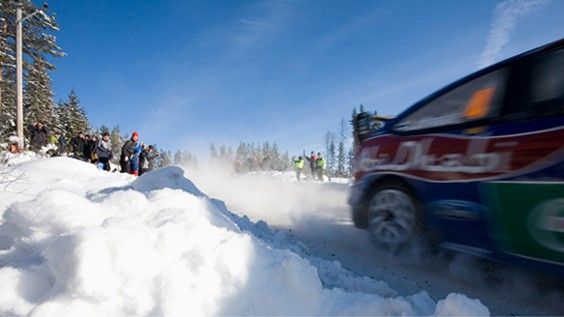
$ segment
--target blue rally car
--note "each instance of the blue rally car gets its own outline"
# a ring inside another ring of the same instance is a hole
[[[354,118],[357,140],[354,165],[354,182],[349,197],[354,225],[369,230],[373,241],[380,245],[397,248],[409,243],[417,234],[426,234],[442,247],[513,263],[521,263],[564,273],[564,39],[511,58],[476,72],[440,90],[417,103],[393,119],[387,120],[363,112]]]

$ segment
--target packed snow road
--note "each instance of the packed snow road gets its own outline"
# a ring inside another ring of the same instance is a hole
[[[362,276],[368,276],[385,282],[392,288],[403,294],[414,294],[425,289],[435,300],[455,291],[481,300],[494,315],[562,315],[564,311],[564,281],[524,269],[506,266],[466,255],[428,252],[428,248],[420,247],[395,255],[379,250],[370,243],[367,232],[355,228],[350,220],[350,212],[346,203],[347,185],[342,183],[296,182],[292,174],[268,173],[238,176],[216,170],[190,171],[197,185],[209,195],[225,201],[229,209],[254,221],[264,220],[270,226],[288,234],[307,246],[307,252],[316,257],[338,261],[346,268]]]

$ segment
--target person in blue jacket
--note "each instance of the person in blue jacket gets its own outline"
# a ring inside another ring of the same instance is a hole
[[[130,174],[132,174],[136,176],[139,176],[140,162],[140,154],[142,150],[143,146],[143,143],[139,144],[136,144],[136,145],[133,152],[133,156],[131,157],[130,164]]]

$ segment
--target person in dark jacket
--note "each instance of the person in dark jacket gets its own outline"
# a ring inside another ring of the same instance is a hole
[[[50,132],[42,123],[43,122],[38,121],[29,127],[30,137],[30,145],[32,150],[37,152],[41,150],[43,146],[47,145]]]
[[[66,151],[67,141],[63,133],[59,131],[58,130],[56,134],[58,137],[58,155],[62,156],[63,155],[64,155]]]
[[[99,162],[98,156],[97,155],[96,148],[98,145],[99,140],[97,136],[96,135],[92,135],[90,138],[89,144],[90,152],[90,162],[96,164]]]
[[[158,156],[158,154],[155,150],[154,146],[152,145],[148,145],[150,146],[143,146],[142,150],[139,156],[139,175],[141,175],[146,172],[151,171],[155,169],[155,161]]]
[[[147,156],[148,166],[148,171],[151,171],[155,169],[156,167],[156,160],[159,156],[159,154],[153,145],[149,145],[148,150]]]
[[[92,157],[92,153],[94,149],[94,145],[93,145],[91,140],[90,135],[86,134],[84,137],[84,143],[83,148],[82,155],[81,159],[86,162],[91,162]]]
[[[148,161],[147,157],[148,153],[148,147],[144,145],[143,144],[141,151],[141,152],[139,155],[139,176],[148,171]]]
[[[85,138],[83,133],[79,133],[78,135],[72,138],[70,143],[72,152],[74,157],[79,159],[82,157],[83,149],[84,151]]]
[[[131,167],[130,160],[133,158],[135,150],[137,146],[137,142],[139,137],[139,135],[135,130],[132,134],[131,138],[127,141],[125,143],[122,148],[122,152],[120,158],[121,173],[130,173],[131,169]]]
[[[95,152],[99,162],[103,165],[103,169],[110,172],[110,163],[109,163],[113,156],[111,147],[110,142],[110,135],[108,132],[104,132],[102,136],[95,149]]]

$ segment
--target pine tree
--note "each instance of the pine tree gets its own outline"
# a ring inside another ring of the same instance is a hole
[[[0,142],[4,141],[11,135],[15,134],[16,117],[15,110],[15,60],[13,52],[10,52],[11,48],[8,44],[6,40],[8,36],[7,29],[7,22],[3,15],[0,19]],[[4,14],[4,9],[1,7]]]
[[[354,157],[354,153],[352,148],[350,149],[349,149],[347,161],[347,165],[348,177],[353,176],[353,171]]]
[[[64,128],[66,133],[66,137],[69,139],[81,133],[87,133],[90,129],[88,120],[86,115],[80,104],[80,103],[74,89],[72,89],[68,97],[68,101],[63,104],[62,117]]]
[[[110,133],[110,129],[107,126],[103,125],[102,126],[101,125],[99,129],[100,133],[100,134],[109,133]]]
[[[234,161],[234,168],[236,172],[241,172],[250,170],[249,169],[248,162],[249,152],[249,148],[247,144],[241,141],[236,151]]]
[[[331,134],[331,138],[329,147],[328,158],[327,173],[332,176],[335,172],[336,168],[336,150],[334,134]]]
[[[325,150],[326,156],[325,158],[327,166],[327,173],[331,175],[334,170],[335,164],[335,135],[332,131],[328,131],[325,135]]]
[[[64,56],[64,52],[57,46],[55,37],[52,33],[59,30],[54,18],[42,12],[24,21],[22,29],[23,45],[23,57],[24,105],[29,106],[24,111],[24,122],[29,123],[36,119],[43,120],[51,126],[56,122],[56,113],[52,99],[52,95],[48,72],[56,68],[48,61],[46,57],[59,57]],[[16,74],[15,70],[16,42],[16,7],[21,6],[23,17],[33,13],[38,8],[29,0],[10,1],[4,0],[0,2],[0,114],[0,141],[15,132],[15,88]],[[48,108],[42,110],[42,105]]]
[[[177,151],[174,156],[174,164],[177,165],[182,165],[184,163],[183,160],[183,156],[179,149]]]
[[[219,157],[222,161],[226,159],[227,151],[227,149],[225,145],[221,145],[219,151]]]
[[[218,153],[216,148],[214,144],[215,143],[211,143],[210,148],[210,156],[212,160],[216,160],[218,157]]]
[[[5,74],[14,73],[14,70],[10,68],[3,68],[2,71],[3,75],[3,79],[0,84],[0,88],[2,91],[2,98],[0,106],[0,142],[5,141],[10,135],[15,135],[16,131],[16,118],[15,95],[15,81],[12,79],[16,76],[7,76]]]
[[[281,158],[281,165],[280,170],[282,171],[286,171],[290,170],[291,166],[292,166],[291,163],[289,156],[288,151],[285,151]]]
[[[229,146],[227,152],[226,157],[227,161],[232,163],[234,159],[234,155],[233,150],[231,146]]]
[[[262,152],[259,148],[258,153],[262,153],[260,161],[261,169],[264,170],[269,170],[271,169],[272,157],[272,152],[270,144],[267,140],[262,147]]]
[[[356,149],[360,142],[359,137],[357,134],[356,126],[356,122],[358,113],[357,112],[356,107],[354,108],[353,109],[350,123],[351,125],[352,137],[353,137],[351,146],[351,150],[354,154],[356,151]]]
[[[53,95],[51,88],[51,81],[47,71],[45,62],[41,59],[34,60],[33,67],[29,68],[24,98],[24,110],[25,114],[24,119],[24,124],[27,126],[39,121],[50,128],[54,128],[50,125],[57,122],[55,113],[54,104],[52,99]]]
[[[114,126],[116,127],[113,127],[110,133],[110,142],[112,149],[113,157],[113,161],[117,163],[118,162],[121,155],[121,150],[125,141],[120,134],[120,130],[119,126]]]
[[[279,150],[277,143],[273,143],[271,153],[271,165],[270,169],[280,171],[282,170],[281,158]]]
[[[341,118],[339,137],[337,153],[337,169],[336,173],[338,177],[343,177],[346,175],[345,166],[346,162],[345,145],[344,146],[345,140],[346,135],[345,120]]]
[[[162,151],[161,154],[162,162],[162,166],[168,166],[172,164],[172,160],[170,151]]]

